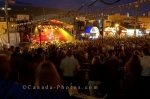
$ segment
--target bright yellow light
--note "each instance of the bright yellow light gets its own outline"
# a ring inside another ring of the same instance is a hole
[[[11,25],[12,29],[15,25],[13,24]]]
[[[39,32],[37,26],[34,31],[35,34],[38,34]]]
[[[116,22],[115,27],[119,27],[119,23],[118,25]]]
[[[46,34],[48,32],[47,28],[44,28],[43,30]]]
[[[38,28],[41,28],[41,25],[38,25]]]
[[[68,32],[61,28],[59,28],[59,32],[60,30],[59,34],[60,33],[64,36],[65,40],[70,41],[74,41],[73,35],[72,37]]]

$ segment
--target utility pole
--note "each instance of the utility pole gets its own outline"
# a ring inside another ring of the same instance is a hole
[[[104,36],[104,17],[102,17],[102,23],[101,32],[102,38],[102,42],[103,44]]]
[[[102,11],[101,15],[101,19],[102,23],[101,26],[101,30],[102,42],[103,44],[104,36],[104,13]]]
[[[8,42],[10,45],[10,37],[8,24],[8,0],[5,0],[5,7],[4,11],[5,9],[5,14],[6,26],[6,32],[8,36]]]
[[[45,22],[46,19],[45,8],[43,8],[43,13],[44,17],[43,18]]]
[[[135,19],[134,30],[134,35],[136,38],[136,31],[138,24],[138,16],[139,12],[140,0],[137,0],[137,4],[135,5],[136,11]]]

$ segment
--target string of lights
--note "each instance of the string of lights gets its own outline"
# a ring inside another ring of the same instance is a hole
[[[108,0],[110,1],[106,0],[95,0],[95,1],[88,5],[89,6],[91,6],[95,4],[95,3],[99,1],[100,2],[107,5],[112,5],[122,0],[110,0],[112,1]]]
[[[120,0],[111,0],[111,3],[110,0],[109,1],[107,0],[98,0],[101,2],[108,5],[112,5],[116,3],[122,1]]]

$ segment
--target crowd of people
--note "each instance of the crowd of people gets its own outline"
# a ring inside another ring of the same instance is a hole
[[[55,99],[66,99],[71,98],[69,95],[67,86],[76,86],[78,91],[85,94],[96,97],[101,97],[108,96],[105,98],[112,99],[131,99],[139,97],[150,97],[150,93],[146,90],[150,88],[150,67],[149,63],[150,57],[150,49],[149,38],[127,38],[123,39],[107,38],[106,39],[90,40],[70,42],[56,42],[39,45],[33,44],[28,45],[24,46],[20,46],[16,47],[12,46],[9,49],[4,47],[1,51],[0,58],[0,97],[4,97],[4,99],[8,99],[10,98],[14,99],[18,99],[23,96],[26,99],[30,98],[33,99],[35,98],[40,99],[46,99],[50,98]],[[85,86],[97,86],[97,89],[91,88],[85,88]],[[51,88],[51,90],[43,90],[41,88],[42,85],[46,89],[48,86],[48,89]],[[27,90],[24,90],[24,86]]]

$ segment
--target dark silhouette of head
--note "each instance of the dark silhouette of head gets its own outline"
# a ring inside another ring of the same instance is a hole
[[[130,65],[129,69],[130,67],[130,72],[131,72],[137,75],[140,75],[142,71],[142,68],[140,60],[138,55],[133,55],[129,61],[129,67]]]
[[[41,47],[37,49],[37,54],[42,54],[43,53],[43,49]]]
[[[98,56],[94,56],[92,60],[92,64],[97,65],[95,64],[100,64],[100,58]]]
[[[69,58],[70,57],[73,55],[73,52],[69,49],[66,54]]]
[[[19,53],[20,51],[20,47],[16,47],[15,49],[15,53]]]
[[[39,65],[36,70],[36,80],[35,84],[38,85],[45,85],[56,86],[60,84],[61,84],[61,80],[59,75],[54,64],[48,61],[42,61]]]
[[[143,48],[143,52],[145,55],[149,55],[150,54],[149,49],[150,48],[145,47],[147,48]]]
[[[9,63],[10,63],[8,57],[4,55],[0,55],[0,78],[3,79],[7,79],[9,75],[9,74],[11,71],[11,67]]]

